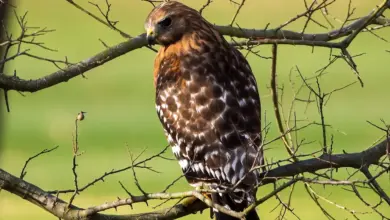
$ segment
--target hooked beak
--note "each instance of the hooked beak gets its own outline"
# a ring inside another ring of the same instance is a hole
[[[154,45],[155,43],[155,33],[153,28],[148,28],[147,31],[147,42],[149,46]]]

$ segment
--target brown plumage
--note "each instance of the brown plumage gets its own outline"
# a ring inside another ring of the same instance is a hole
[[[233,47],[196,11],[178,2],[170,1],[157,6],[149,15],[145,24],[149,44],[157,43],[161,45],[154,64],[154,82],[156,89],[156,109],[169,143],[189,183],[194,186],[205,184],[214,189],[225,190],[237,185],[233,191],[226,194],[217,194],[212,196],[213,201],[233,210],[241,211],[254,201],[256,191],[254,187],[258,182],[258,170],[249,173],[252,167],[262,165],[263,153],[259,148],[261,140],[260,132],[260,103],[256,81],[248,63],[241,53]],[[257,214],[252,212],[247,218],[256,220]],[[217,213],[217,219],[228,219],[228,217]]]

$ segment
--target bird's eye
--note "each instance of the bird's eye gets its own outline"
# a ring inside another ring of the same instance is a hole
[[[163,27],[169,27],[170,26],[172,22],[171,18],[167,17],[157,23],[159,24],[159,25]]]

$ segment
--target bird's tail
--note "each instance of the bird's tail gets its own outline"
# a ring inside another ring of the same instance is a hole
[[[212,193],[212,198],[213,202],[238,212],[242,211],[249,205],[248,203],[248,199],[244,197],[239,203],[236,200],[232,199],[232,195],[224,194],[220,195],[222,194]],[[227,214],[215,210],[215,219],[218,220],[240,220]],[[258,220],[260,219],[255,209],[253,209],[246,215],[245,219],[248,220]]]
[[[216,220],[238,220],[240,219],[231,216],[224,213],[218,212],[215,213]],[[260,219],[256,211],[257,210],[252,210],[246,215],[245,219],[248,220],[260,220]]]

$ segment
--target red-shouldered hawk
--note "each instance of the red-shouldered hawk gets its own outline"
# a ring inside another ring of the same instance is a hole
[[[219,32],[195,10],[178,2],[170,1],[157,6],[149,15],[145,24],[149,44],[159,43],[161,46],[154,63],[154,81],[156,89],[156,107],[159,118],[164,128],[167,138],[188,182],[193,186],[206,185],[213,189],[224,190],[235,188],[226,194],[216,193],[212,195],[212,201],[235,211],[241,211],[255,201],[256,190],[255,186],[259,180],[259,170],[252,168],[263,164],[263,152],[259,146],[261,141],[260,102],[256,81],[248,63],[242,54],[227,42]],[[247,219],[259,219],[255,210],[247,214]],[[216,212],[217,219],[232,219],[230,216]]]

